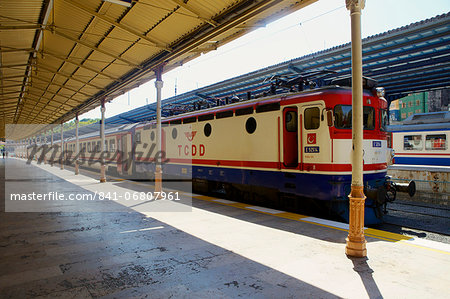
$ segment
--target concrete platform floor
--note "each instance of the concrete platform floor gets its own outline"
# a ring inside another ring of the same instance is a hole
[[[189,193],[183,193],[183,208],[177,211],[156,212],[149,208],[142,210],[142,206],[125,202],[97,201],[91,205],[81,202],[58,203],[54,206],[43,206],[62,210],[58,212],[0,212],[0,298],[186,298],[234,298],[238,297],[265,298],[382,298],[450,298],[450,249],[448,245],[416,239],[371,229],[366,229],[368,258],[348,258],[345,254],[346,225],[280,211],[266,209]],[[1,194],[8,198],[11,190],[41,193],[58,190],[66,195],[121,190],[148,191],[149,186],[144,183],[111,180],[102,185],[88,175],[75,175],[70,171],[44,165],[25,165],[23,160],[9,158],[0,160]]]

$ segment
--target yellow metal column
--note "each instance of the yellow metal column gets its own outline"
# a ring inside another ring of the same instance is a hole
[[[61,148],[60,165],[60,169],[63,170],[64,168],[64,149],[63,132],[63,124],[62,122],[60,127],[61,129],[61,141],[60,139]]]
[[[162,166],[161,162],[162,150],[162,143],[161,145],[162,140],[161,135],[162,135],[161,118],[161,107],[162,89],[163,85],[162,76],[162,71],[163,67],[161,66],[156,69],[155,74],[156,72],[156,77],[155,86],[157,90],[157,122],[156,145],[157,153],[155,156],[155,192],[162,192]]]
[[[362,74],[362,52],[361,29],[361,12],[365,4],[365,0],[346,0],[346,6],[349,11],[350,9],[351,21],[352,67],[352,142],[353,146],[352,157],[352,181],[351,192],[349,196],[350,203],[349,210],[350,214],[349,219],[349,232],[346,241],[346,254],[355,257],[364,257],[367,255],[366,242],[364,235],[364,212],[365,196],[363,190],[363,97]]]
[[[54,149],[53,148],[53,127],[52,125],[51,132],[51,145],[50,145],[52,149],[50,152],[52,153],[51,157],[49,158],[51,159],[50,162],[50,163],[52,167],[54,162],[53,159],[54,155],[53,154]]]
[[[101,144],[101,148],[104,149],[105,137],[105,102],[103,99],[101,102],[101,119],[100,130]],[[102,183],[106,182],[106,172],[104,158],[102,154],[101,157],[101,162],[100,160],[101,166],[100,182]]]
[[[78,132],[79,126],[79,122],[78,113],[77,113],[75,121],[76,126],[75,131],[76,135],[75,152],[76,157],[75,160],[75,175],[78,175],[79,173],[79,159],[78,161],[79,154],[79,130]]]

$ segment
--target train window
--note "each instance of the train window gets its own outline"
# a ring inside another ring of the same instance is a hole
[[[446,135],[444,134],[436,134],[434,135],[426,135],[425,145],[425,149],[428,150],[446,150],[447,148]]]
[[[305,109],[304,114],[304,126],[306,130],[318,129],[320,126],[320,109],[316,107],[312,108],[309,108]]]
[[[351,129],[352,125],[352,108],[351,106],[343,105],[336,105],[334,109],[335,119],[335,127],[339,129]]]
[[[422,137],[421,135],[405,135],[404,138],[404,150],[423,150]]]
[[[272,103],[260,105],[256,107],[256,113],[267,112],[271,111],[275,111],[280,110],[280,103],[278,102],[274,102],[276,103]]]
[[[236,109],[235,111],[235,115],[238,116],[244,115],[253,114],[253,107],[245,107],[247,108]]]
[[[385,131],[386,131],[386,128],[389,123],[389,120],[387,110],[383,109],[382,109],[380,111],[380,130]]]
[[[375,128],[375,109],[372,107],[364,106],[363,109],[363,119],[364,129],[367,130],[374,130]]]
[[[91,152],[91,144],[89,141],[87,144],[87,152],[91,153],[89,152]]]
[[[297,122],[298,124],[297,117],[297,113],[294,111],[287,111],[285,117],[285,121],[286,131],[291,132],[297,132]]]
[[[97,141],[96,150],[96,152],[101,152],[101,141]]]
[[[335,127],[339,129],[352,129],[352,106],[348,105],[336,105],[334,109],[335,121]],[[363,108],[363,124],[365,130],[373,130],[375,127],[375,111],[373,107],[365,106]]]
[[[177,138],[177,130],[178,129],[174,128],[172,130],[172,138],[175,139]]]
[[[104,149],[103,147],[102,152],[104,151],[108,151],[108,140],[105,140]]]
[[[189,117],[191,118],[187,118],[183,119],[183,122],[184,124],[196,122],[197,118],[195,117]]]
[[[205,123],[204,130],[204,134],[207,138],[208,137],[210,136],[212,132],[212,128],[210,124],[208,122],[206,125]]]
[[[136,132],[135,137],[135,141],[136,143],[140,143],[141,141],[141,133],[140,132]]]
[[[250,134],[254,133],[256,129],[257,125],[256,120],[252,117],[251,117],[247,119],[246,124],[246,131]]]
[[[215,119],[214,118],[214,114],[212,113],[208,114],[198,116],[198,121],[202,121]]]
[[[115,141],[116,140],[112,139],[110,141],[110,152],[115,152]]]
[[[150,135],[151,142],[152,141],[156,140],[155,139],[155,133],[153,130]]]
[[[231,110],[227,110],[229,111],[217,112],[216,115],[216,119],[226,118],[228,117],[232,117],[233,115],[233,111]]]
[[[182,120],[180,119],[176,120],[174,120],[170,122],[170,125],[175,125],[183,123],[182,122]]]

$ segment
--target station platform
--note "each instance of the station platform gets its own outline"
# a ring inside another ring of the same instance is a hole
[[[220,199],[180,191],[180,202],[169,201],[162,209],[129,200],[56,201],[37,199],[37,194],[67,197],[71,194],[98,194],[102,192],[145,192],[152,191],[147,183],[111,178],[105,183],[99,183],[97,175],[82,171],[80,175],[75,175],[72,170],[61,170],[58,166],[27,164],[21,158],[0,159],[1,193],[6,197],[0,219],[0,298],[98,298],[233,298],[237,297],[268,298],[333,298],[337,297],[352,298],[450,298],[450,245],[391,233],[369,228],[365,229],[368,258],[350,258],[345,255],[345,241],[348,225],[341,223]],[[35,200],[23,200],[20,204],[8,205],[12,193],[35,194]]]

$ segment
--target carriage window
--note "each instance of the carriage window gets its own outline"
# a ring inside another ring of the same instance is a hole
[[[316,108],[309,108],[305,109],[304,114],[304,123],[305,129],[309,130],[314,129],[318,129],[320,126],[320,112],[319,108],[315,107]]]
[[[115,152],[115,140],[113,139],[111,140],[110,141],[110,152]]]
[[[105,140],[104,149],[103,147],[102,152],[105,151],[107,152],[108,150],[108,140]]]
[[[387,110],[383,109],[382,109],[380,111],[380,130],[385,131],[386,131],[386,128],[389,123],[389,120]]]
[[[297,113],[294,111],[289,111],[286,113],[285,120],[286,131],[291,132],[297,132]]]
[[[87,152],[91,153],[89,152],[91,152],[91,144],[89,141],[87,144]]]
[[[97,141],[96,150],[96,152],[100,152],[101,150],[101,141]]]
[[[423,149],[422,140],[422,136],[420,135],[405,135],[404,138],[404,150],[421,150]]]
[[[426,137],[425,146],[426,150],[446,150],[447,148],[446,135],[444,134],[437,134],[435,135],[427,135]]]
[[[335,119],[335,127],[339,129],[352,129],[352,106],[348,105],[336,105],[334,109]],[[363,108],[363,124],[365,130],[373,130],[375,127],[375,111],[373,107],[365,106]]]

